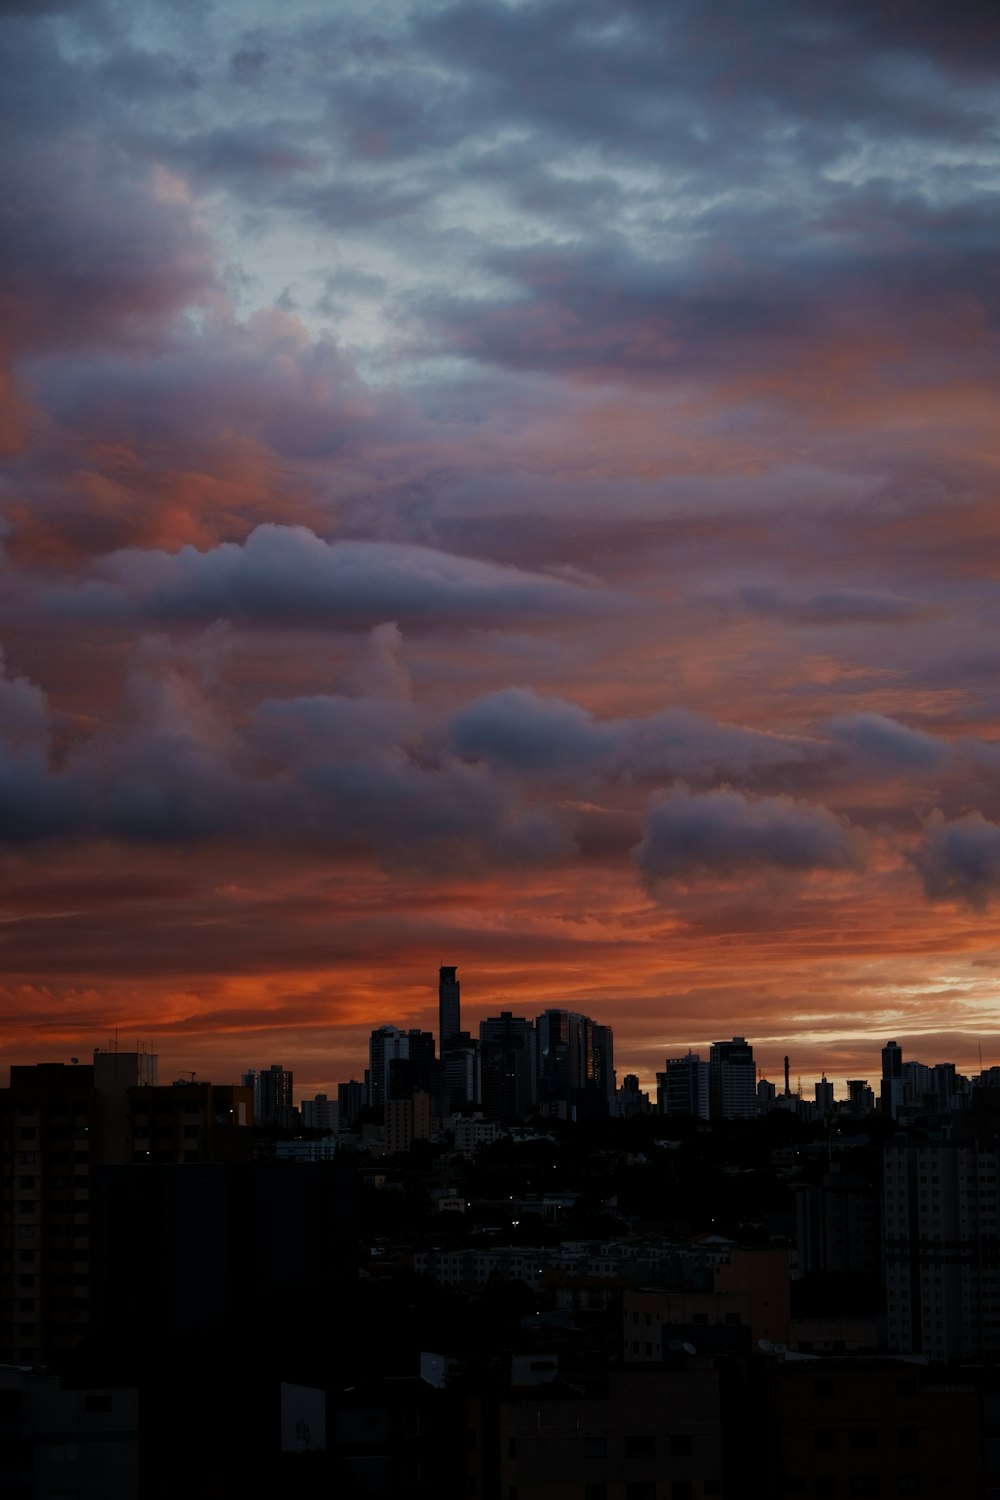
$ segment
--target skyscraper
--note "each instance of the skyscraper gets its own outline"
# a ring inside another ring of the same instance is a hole
[[[729,1041],[719,1041],[711,1045],[709,1067],[710,1111],[712,1119],[734,1119],[751,1117],[757,1115],[756,1076],[752,1048],[743,1037],[735,1037]]]
[[[443,1057],[447,1042],[461,1031],[460,1013],[460,985],[457,979],[455,966],[441,966],[439,972],[439,1051]]]
[[[480,1023],[480,1038],[482,1046],[482,1099],[485,1110],[491,1117],[503,1119],[526,1118],[537,1098],[536,1036],[534,1025],[526,1019],[513,1016],[511,1012],[501,1012],[500,1017],[488,1018]]]
[[[888,1041],[882,1051],[882,1074],[879,1105],[881,1112],[895,1120],[904,1098],[903,1053],[896,1041]]]
[[[699,1054],[689,1051],[685,1056],[665,1059],[665,1072],[657,1074],[657,1100],[660,1113],[668,1115],[686,1115],[707,1120],[709,1116],[709,1064],[701,1060]]]
[[[272,1065],[266,1070],[250,1070],[250,1074],[244,1074],[243,1083],[254,1087],[254,1123],[267,1127],[289,1128],[292,1122],[293,1094],[293,1073],[279,1065]]]
[[[369,1044],[368,1104],[377,1109],[383,1110],[388,1097],[389,1067],[393,1059],[409,1058],[409,1036],[394,1025],[385,1025],[372,1031]]]
[[[584,1113],[605,1114],[614,1113],[616,1095],[613,1059],[613,1035],[611,1028],[603,1026],[582,1014],[550,1008],[536,1019],[539,1098],[544,1103],[564,1103],[574,1118],[582,1107]]]

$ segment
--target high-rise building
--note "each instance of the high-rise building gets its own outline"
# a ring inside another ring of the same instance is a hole
[[[640,1090],[638,1076],[634,1074],[625,1074],[621,1088],[617,1091],[616,1114],[622,1118],[628,1119],[650,1113],[649,1094]]]
[[[302,1125],[308,1129],[317,1129],[329,1132],[336,1132],[339,1124],[338,1104],[323,1093],[319,1093],[312,1100],[302,1099],[301,1106]]]
[[[832,1083],[828,1082],[824,1073],[820,1081],[814,1085],[817,1116],[823,1120],[829,1119],[834,1114],[834,1091]]]
[[[549,1009],[536,1019],[539,1100],[546,1105],[565,1104],[570,1118],[581,1114],[610,1114],[614,1112],[616,1096],[612,1030],[581,1014],[558,1009]]]
[[[731,1040],[713,1043],[710,1048],[709,1081],[710,1116],[714,1119],[734,1119],[754,1117],[757,1113],[756,1074],[752,1048],[743,1037],[735,1037]]]
[[[369,1040],[368,1105],[382,1111],[388,1096],[388,1072],[390,1062],[395,1058],[403,1058],[409,1056],[409,1041],[407,1035],[394,1025],[384,1025],[373,1030]]]
[[[687,1115],[705,1120],[709,1119],[709,1063],[701,1061],[699,1054],[689,1051],[685,1056],[666,1059],[664,1072],[657,1074],[657,1102],[659,1113],[669,1115]]]
[[[269,1128],[290,1128],[292,1121],[293,1098],[293,1073],[279,1065],[273,1065],[266,1070],[250,1069],[242,1074],[242,1085],[253,1089],[254,1123]]]
[[[482,1102],[487,1116],[498,1119],[523,1119],[529,1114],[537,1099],[536,1031],[532,1021],[502,1011],[499,1017],[489,1018],[480,1023],[480,1038],[482,1053]]]
[[[406,1051],[390,1057],[387,1064],[386,1083],[386,1101],[410,1097],[416,1090],[431,1091],[436,1082],[436,1064],[434,1038],[432,1033],[410,1028],[406,1033]]]
[[[366,1086],[360,1081],[352,1079],[338,1084],[338,1129],[346,1129],[352,1126],[366,1103]]]
[[[442,1056],[449,1041],[461,1031],[460,1006],[460,984],[456,976],[457,971],[455,966],[441,966],[439,972],[439,1049]]]
[[[937,1360],[996,1360],[1000,1352],[1000,1147],[993,1133],[978,1140],[927,1143],[891,1142],[884,1151],[884,1279],[886,1288],[888,1339],[891,1352],[921,1354]]]
[[[482,1086],[481,1073],[481,1042],[466,1032],[459,1032],[451,1037],[443,1049],[440,1068],[442,1077],[441,1092],[441,1106],[444,1113],[454,1113],[481,1103]]]
[[[11,1067],[9,1088],[0,1091],[0,1361],[21,1364],[58,1364],[68,1356],[89,1325],[92,1190],[95,1168],[106,1165],[120,1166],[132,1160],[128,1094],[135,1086],[156,1081],[156,1055],[97,1050],[92,1065],[49,1063]]]
[[[404,1031],[393,1025],[384,1025],[372,1031],[369,1044],[368,1105],[382,1111],[390,1097],[404,1097],[417,1089],[430,1089],[434,1082],[434,1039],[432,1034],[416,1029]]]
[[[881,1111],[892,1119],[896,1119],[904,1100],[903,1054],[896,1041],[892,1040],[887,1043],[881,1052],[882,1070],[879,1107]]]
[[[617,1107],[617,1083],[613,1053],[613,1033],[611,1028],[599,1023],[591,1022],[588,1042],[590,1055],[588,1077],[585,1087],[592,1094],[597,1106],[596,1112],[614,1115]]]

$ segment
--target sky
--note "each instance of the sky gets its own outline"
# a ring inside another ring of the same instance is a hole
[[[886,1038],[924,1062],[1000,1063],[1000,504],[1000,15],[992,2],[769,0],[284,0],[0,0],[4,75],[0,92],[0,1000],[6,1061],[67,1060],[118,1038],[160,1053],[161,1071],[231,1082],[247,1066],[291,1066],[297,1099],[362,1073],[370,1029],[385,1022],[435,1029],[438,966],[458,966],[465,1021],[562,1005],[613,1026],[617,1068],[651,1086],[666,1057],[741,1033],[770,1077],[875,1078]]]

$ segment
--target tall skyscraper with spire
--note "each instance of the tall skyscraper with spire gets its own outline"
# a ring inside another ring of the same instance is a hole
[[[439,973],[439,1052],[443,1058],[448,1041],[459,1034],[461,1029],[460,1016],[460,985],[457,979],[455,966],[441,966]]]

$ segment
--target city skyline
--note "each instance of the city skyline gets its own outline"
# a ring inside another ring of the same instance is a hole
[[[7,9],[0,209],[0,988],[7,1061],[63,1060],[119,1030],[178,1067],[219,1078],[280,1059],[310,1093],[350,1076],[380,1021],[438,1031],[435,971],[457,965],[467,1025],[499,1011],[580,1010],[614,1030],[616,1070],[651,1081],[667,1054],[745,1034],[773,1077],[788,1052],[796,1078],[869,1076],[885,1039],[973,1074],[1000,1036],[1000,721],[997,500],[1000,27],[993,7],[761,5],[529,0],[292,0],[277,14],[253,1],[59,0]]]
[[[734,1036],[678,1042],[664,1052],[649,1078],[637,1073],[615,1055],[614,1072],[619,1092],[626,1075],[637,1076],[640,1090],[653,1102],[665,1068],[672,1063],[699,1062],[705,1068],[706,1090],[710,1057],[736,1043],[749,1045],[756,1083],[770,1083],[776,1095],[787,1092],[807,1100],[820,1099],[819,1087],[830,1091],[831,1102],[846,1103],[849,1097],[848,1083],[864,1083],[871,1093],[873,1107],[894,1109],[896,1101],[877,1103],[885,1078],[902,1078],[904,1064],[929,1069],[949,1065],[966,1084],[1000,1066],[990,1055],[978,1057],[976,1066],[965,1071],[950,1058],[913,1055],[894,1038],[884,1039],[876,1054],[858,1059],[865,1065],[850,1078],[838,1076],[823,1065],[806,1077],[787,1052],[778,1060],[769,1050],[759,1051],[760,1038]],[[117,1034],[91,1049],[80,1045],[81,1058],[47,1058],[11,1056],[10,1066],[29,1067],[41,1061],[76,1064],[89,1055],[105,1057],[121,1052],[123,1056],[148,1058],[156,1068],[162,1060],[164,1077],[173,1077],[178,1084],[230,1084],[238,1073],[241,1083],[252,1087],[258,1112],[262,1109],[258,1093],[267,1075],[283,1075],[287,1080],[286,1108],[294,1101],[313,1104],[316,1096],[336,1100],[338,1087],[357,1086],[368,1093],[367,1076],[371,1043],[380,1031],[396,1033],[402,1038],[416,1034],[424,1041],[435,1043],[433,1028],[418,1024],[398,1026],[398,1018],[383,1017],[368,1032],[367,1047],[340,1076],[312,1074],[291,1084],[297,1073],[281,1061],[240,1058],[232,1080],[224,1070],[211,1077],[177,1066],[176,1058],[162,1058],[141,1038],[120,1042]],[[523,1016],[507,1011],[493,1015],[479,1005],[474,1018],[464,1017],[465,1030],[478,1039],[487,1023],[513,1019],[534,1029],[548,1012],[562,1011],[614,1034],[597,1016],[588,1017],[563,1007],[549,1007],[545,1013]],[[442,966],[440,973],[455,984],[456,966]],[[895,1053],[893,1068],[889,1069],[886,1060],[888,1053]],[[438,1058],[444,1055],[439,1043],[431,1049]]]

